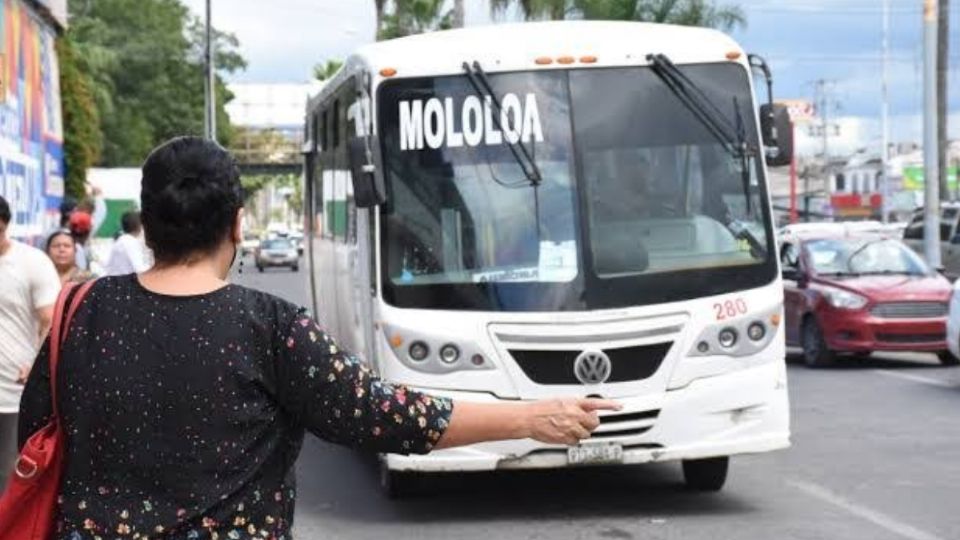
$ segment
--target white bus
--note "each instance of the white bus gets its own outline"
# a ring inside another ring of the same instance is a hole
[[[778,450],[789,445],[789,417],[782,318],[783,296],[771,219],[765,161],[788,163],[793,141],[775,140],[785,114],[774,105],[755,106],[753,68],[767,67],[723,33],[699,28],[617,22],[553,22],[507,25],[432,33],[368,45],[349,57],[341,70],[308,105],[305,155],[308,252],[313,309],[345,346],[371,363],[385,379],[454,398],[485,402],[531,400],[559,396],[600,396],[621,401],[624,410],[606,415],[593,437],[577,447],[550,446],[529,440],[481,444],[419,456],[382,455],[383,486],[393,490],[415,473],[557,467],[681,460],[686,482],[695,489],[720,490],[726,478],[730,455]]]

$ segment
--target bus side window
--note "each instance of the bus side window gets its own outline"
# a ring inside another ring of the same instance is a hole
[[[326,122],[325,111],[322,109],[318,109],[315,113],[316,117],[317,131],[317,152],[323,152],[326,148]]]
[[[333,107],[330,110],[332,117],[331,136],[332,134],[331,147],[339,150],[341,138],[341,128],[342,122],[340,122],[342,112],[339,99],[334,101]]]

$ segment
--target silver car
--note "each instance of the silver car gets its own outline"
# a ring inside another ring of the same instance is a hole
[[[960,203],[954,202],[942,202],[940,211],[939,242],[941,249],[941,264],[943,272],[949,279],[953,280],[960,276],[960,229],[958,229],[958,220],[960,220]],[[923,208],[918,208],[903,233],[904,242],[912,249],[922,256],[924,255],[924,223]]]
[[[263,272],[265,268],[277,266],[288,267],[296,273],[299,269],[299,255],[295,245],[289,238],[275,238],[262,241],[257,250],[255,256],[256,265],[259,271]]]

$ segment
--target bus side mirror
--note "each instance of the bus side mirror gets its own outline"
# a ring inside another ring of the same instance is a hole
[[[378,158],[378,141],[376,136],[371,136],[351,138],[348,144],[349,162],[351,170],[354,190],[354,198],[356,206],[360,208],[367,208],[376,206],[386,202],[386,191],[380,162]],[[368,148],[371,149],[368,155]]]
[[[781,104],[762,104],[759,110],[762,140],[766,150],[766,162],[768,166],[782,166],[789,165],[793,158],[794,147],[793,130],[787,107]]]

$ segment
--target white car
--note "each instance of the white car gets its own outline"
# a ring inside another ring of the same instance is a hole
[[[299,269],[299,256],[293,242],[286,238],[277,238],[265,240],[259,245],[255,255],[255,262],[257,267],[260,272],[264,272],[265,268],[269,267],[280,266],[288,267],[296,273]]]
[[[945,361],[941,356],[941,362],[945,365],[960,365],[960,280],[956,280],[953,285],[953,291],[949,305],[949,312],[947,322],[947,342],[949,350],[952,355],[952,362]]]

